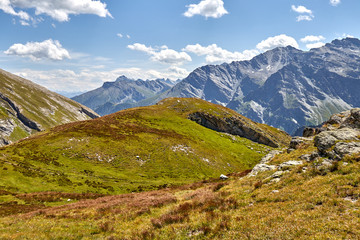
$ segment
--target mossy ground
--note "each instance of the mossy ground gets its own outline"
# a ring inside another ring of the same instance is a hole
[[[225,115],[231,115],[225,108],[196,99],[171,99],[155,106],[131,109],[90,121],[77,122],[59,126],[49,131],[37,134],[16,144],[0,149],[0,187],[5,190],[17,193],[50,191],[80,193],[89,192],[108,194],[134,192],[157,189],[173,185],[177,185],[220,176],[220,175],[252,168],[271,148],[239,137],[213,131],[201,126],[185,117],[188,113],[195,110],[207,111],[212,114]]]
[[[30,213],[0,219],[0,239],[31,239],[35,238],[48,239],[182,239],[358,239],[360,235],[360,189],[360,154],[347,157],[325,172],[316,171],[315,162],[306,162],[302,165],[291,169],[277,182],[272,183],[266,180],[274,171],[264,172],[254,177],[243,177],[247,172],[231,175],[228,181],[205,181],[179,187],[140,193],[100,197],[93,200],[82,200],[56,207],[43,207]],[[313,145],[307,145],[289,154],[278,155],[271,164],[278,164],[298,157],[313,150]],[[11,197],[36,204],[44,204],[47,198],[36,198],[37,194],[22,198],[3,193],[3,197]]]
[[[189,233],[205,237],[217,237],[213,229],[223,230],[232,226],[225,222],[233,220],[227,214],[245,204],[236,195],[238,191],[235,182],[216,182],[220,175],[241,172],[231,176],[235,179],[243,175],[257,163],[271,148],[239,137],[213,131],[186,118],[193,111],[203,111],[220,116],[232,116],[225,108],[196,99],[168,99],[155,106],[131,109],[90,121],[77,122],[59,126],[47,131],[36,134],[15,144],[0,149],[0,239],[104,239],[112,236],[116,239],[145,238],[155,236],[166,239],[187,238]],[[270,130],[286,139],[288,136],[275,129]],[[18,221],[12,221],[15,214],[26,214],[17,216]],[[264,127],[262,131],[269,131]],[[209,219],[213,222],[206,223]]]

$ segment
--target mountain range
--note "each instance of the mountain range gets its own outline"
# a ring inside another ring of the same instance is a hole
[[[33,133],[45,130],[58,125],[76,121],[87,120],[99,117],[94,111],[72,100],[50,91],[30,81],[0,69],[0,146],[6,145],[26,137]]]
[[[256,121],[268,124],[294,134],[297,129],[303,126],[318,125],[328,119],[331,115],[360,105],[358,94],[360,87],[360,40],[355,38],[346,38],[341,40],[335,40],[322,47],[304,51],[289,46],[276,48],[261,54],[248,61],[236,61],[219,65],[207,65],[196,69],[187,77],[175,85],[158,88],[156,92],[146,85],[146,91],[152,91],[149,95],[143,94],[138,98],[132,91],[128,92],[129,82],[117,81],[113,83],[107,83],[102,87],[73,99],[93,109],[101,115],[109,114],[128,107],[149,105],[168,97],[195,97],[226,106]],[[116,86],[116,91],[111,90],[111,99],[117,99],[116,104],[109,100],[109,85]],[[137,85],[135,80],[131,85]],[[157,79],[154,84],[159,84]]]
[[[124,76],[119,76],[115,82],[105,82],[102,87],[82,94],[74,97],[72,99],[85,105],[93,109],[101,115],[105,115],[111,113],[119,111],[123,109],[139,106],[150,105],[142,102],[152,98],[170,89],[174,84],[176,83],[168,79],[145,80],[137,79],[139,80],[130,79]]]

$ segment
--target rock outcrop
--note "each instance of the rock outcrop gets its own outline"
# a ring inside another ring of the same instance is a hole
[[[255,142],[270,146],[276,148],[280,146],[276,140],[271,137],[268,132],[265,132],[258,128],[254,125],[250,123],[250,121],[245,122],[244,120],[236,116],[226,117],[218,117],[215,115],[202,112],[194,112],[189,115],[188,118],[193,121],[194,121],[203,126],[219,132],[223,132],[242,137],[246,138]]]
[[[255,166],[248,176],[253,177],[261,172],[279,170],[267,178],[270,182],[278,182],[285,173],[293,167],[305,164],[309,165],[320,174],[326,174],[327,172],[336,170],[336,164],[347,157],[354,158],[360,160],[360,108],[355,108],[332,116],[321,128],[308,129],[306,130],[306,136],[310,136],[307,133],[311,132],[314,133],[318,132],[314,137],[293,137],[289,145],[287,153],[291,153],[297,150],[303,151],[309,147],[315,146],[318,151],[309,152],[298,157],[298,159],[289,160],[279,164],[271,164],[274,157],[280,154],[279,158],[289,159],[287,158],[294,155],[282,156],[280,152],[272,153],[265,156],[259,164]],[[308,167],[303,167],[302,172],[306,172]],[[321,129],[321,131],[316,130]]]

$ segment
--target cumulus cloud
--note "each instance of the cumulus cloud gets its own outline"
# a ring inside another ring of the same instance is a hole
[[[35,14],[38,15],[45,14],[58,21],[61,22],[69,21],[70,18],[69,15],[89,14],[93,14],[102,17],[112,17],[110,13],[106,7],[108,5],[97,0],[79,0],[75,1],[71,0],[0,0],[0,8],[6,13],[17,16],[24,20],[30,20],[31,18],[27,13],[23,11],[15,12],[14,8],[27,9],[35,9]]]
[[[192,61],[191,57],[185,52],[178,52],[172,49],[170,49],[166,46],[163,46],[159,49],[155,49],[139,43],[134,43],[136,44],[128,45],[128,49],[144,52],[150,55],[151,55],[151,60],[163,63],[175,65],[180,65],[184,63],[184,62],[188,62]]]
[[[340,4],[341,2],[341,0],[330,0],[330,4],[333,6],[336,6]]]
[[[300,14],[306,14],[313,15],[312,11],[303,6],[300,6],[302,5],[296,7],[295,5],[292,5],[292,10]]]
[[[50,39],[40,42],[30,42],[23,44],[18,43],[13,45],[7,50],[4,53],[8,55],[12,55],[24,57],[27,57],[33,60],[40,60],[44,59],[55,60],[59,60],[70,59],[70,55],[68,51],[64,48],[62,46],[59,41]]]
[[[300,39],[301,42],[306,43],[311,42],[315,42],[324,41],[325,39],[326,38],[321,35],[317,36],[311,35],[309,35],[305,37]]]
[[[189,72],[184,69],[176,67],[172,67],[161,71],[151,69],[131,68],[120,68],[109,71],[99,71],[99,69],[93,68],[88,68],[77,71],[62,69],[42,71],[38,71],[29,69],[23,69],[14,73],[25,78],[33,81],[54,91],[76,92],[92,90],[101,86],[105,81],[115,81],[118,76],[124,75],[133,79],[149,79],[168,78],[174,80],[185,78]]]
[[[228,14],[228,11],[224,8],[224,4],[223,0],[202,0],[200,3],[196,4],[191,4],[185,7],[189,8],[188,9],[184,14],[184,16],[188,17],[192,17],[195,15],[199,15],[203,16],[207,18],[211,17],[214,18],[219,18],[226,14]]]
[[[306,46],[308,49],[317,48],[318,48],[322,47],[326,44],[322,42],[318,42],[314,43],[311,43],[306,45]]]
[[[10,0],[0,0],[0,9],[6,13],[11,15],[16,16],[20,18],[24,21],[25,19],[26,21],[30,20],[30,16],[25,12],[24,11],[20,11],[16,12],[14,9]]]
[[[291,46],[295,48],[299,48],[299,46],[296,40],[293,38],[284,34],[283,34],[276,36],[267,38],[267,39],[262,41],[256,46],[258,50],[263,51],[271,50],[272,49],[278,47],[282,47]]]
[[[227,50],[223,49],[215,44],[210,45],[206,46],[201,46],[200,44],[197,44],[193,45],[188,45],[182,50],[184,51],[193,53],[199,56],[206,56],[206,62],[210,63],[221,62],[228,62],[244,60],[248,60],[260,53],[256,50],[246,50],[241,53],[242,52],[231,52]]]
[[[299,5],[299,6],[292,5],[291,8],[293,11],[300,14],[297,18],[297,22],[304,21],[312,21],[314,17],[312,10],[308,9],[304,6]]]

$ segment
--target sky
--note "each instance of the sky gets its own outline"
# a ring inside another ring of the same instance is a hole
[[[261,53],[274,48],[289,45],[305,51],[313,48],[320,47],[334,39],[348,37],[360,37],[360,0],[355,0],[0,0],[0,68],[26,78],[57,92],[79,92],[88,91],[101,86],[105,81],[115,81],[118,76],[123,75],[135,79],[144,79],[169,78],[174,80],[185,78],[191,71],[203,65],[244,60],[248,60]]]

